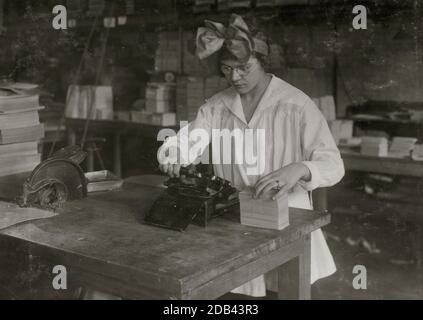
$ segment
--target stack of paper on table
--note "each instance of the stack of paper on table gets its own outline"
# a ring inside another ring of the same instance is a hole
[[[27,84],[21,84],[18,83],[0,87],[0,176],[10,175],[18,173],[31,171],[40,163],[41,157],[38,151],[38,140],[44,136],[44,127],[40,124],[38,110],[42,109],[38,104],[39,95],[33,92],[34,86]]]
[[[38,142],[34,141],[30,141],[32,142],[26,142],[10,144],[0,145],[0,162],[2,158],[14,156],[21,156],[37,154],[38,152]]]
[[[252,188],[248,188],[239,193],[240,206],[241,220],[241,224],[251,226],[272,229],[281,230],[289,226],[289,218],[288,197],[285,195],[275,201],[271,198],[276,194],[277,190],[273,190],[258,199],[253,198],[254,191]]]
[[[390,157],[399,158],[403,158],[410,157],[411,153],[413,150],[418,139],[417,138],[409,137],[394,137],[391,144],[388,155]]]
[[[28,127],[17,128],[5,129],[0,129],[0,145],[5,144],[10,144],[23,142],[35,140],[39,140],[44,137],[44,127],[42,123],[37,125]]]
[[[388,154],[388,140],[384,137],[378,137],[364,136],[366,137],[362,137],[361,152],[361,154],[366,155],[373,156],[386,157]]]

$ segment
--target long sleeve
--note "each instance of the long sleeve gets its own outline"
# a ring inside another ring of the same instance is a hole
[[[200,107],[195,120],[184,126],[180,130],[177,134],[168,138],[158,150],[157,157],[159,163],[163,163],[180,164],[184,166],[200,161],[203,157],[207,157],[207,153],[203,153],[210,143],[211,132],[210,117],[211,108],[208,102]]]
[[[328,187],[337,183],[341,180],[345,173],[344,165],[338,149],[325,119],[321,113],[312,101],[308,100],[303,109],[300,122],[301,140],[303,154],[305,161],[301,162],[308,167],[311,173],[311,180],[307,182],[301,181],[299,182],[306,190],[310,191],[319,187]]]

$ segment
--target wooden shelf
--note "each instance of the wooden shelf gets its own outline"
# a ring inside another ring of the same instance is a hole
[[[341,154],[344,164],[346,170],[364,172],[369,172],[394,175],[417,177],[423,177],[423,161],[415,161],[411,159],[403,159],[384,157],[366,156],[356,152],[342,150]]]
[[[176,131],[180,129],[175,126],[169,126],[165,127],[129,121],[115,120],[89,120],[89,129],[88,133],[103,134],[123,134],[140,135],[144,137],[152,138],[156,139],[159,131],[163,129],[172,129]],[[71,129],[76,132],[82,132],[86,123],[86,119],[66,118],[66,127]]]
[[[373,122],[390,123],[395,124],[414,125],[423,125],[423,121],[408,120],[392,119],[387,118],[385,119],[379,119],[375,118],[373,119],[369,119],[350,117],[344,117],[346,118],[341,118],[338,120],[351,120],[355,122]]]

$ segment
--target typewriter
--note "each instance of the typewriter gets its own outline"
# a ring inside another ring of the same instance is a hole
[[[208,173],[201,173],[194,167],[188,168],[181,168],[180,178],[170,178],[164,183],[167,187],[163,194],[156,200],[143,221],[148,224],[160,227],[183,231],[192,223],[199,226],[206,227],[213,218],[228,213],[234,213],[239,215],[239,205],[238,192],[235,188],[231,186],[230,182]]]

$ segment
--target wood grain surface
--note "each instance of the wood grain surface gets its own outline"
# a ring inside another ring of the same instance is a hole
[[[315,230],[329,223],[331,215],[300,209],[290,209],[290,226],[282,231],[263,229],[244,226],[237,222],[237,217],[228,216],[215,219],[207,229],[192,225],[183,233],[175,231],[149,226],[142,223],[145,214],[164,189],[125,182],[123,190],[92,195],[85,199],[68,203],[59,211],[60,215],[49,219],[33,221],[8,228],[0,232],[0,236],[29,243],[34,254],[48,256],[52,263],[60,263],[68,267],[70,271],[81,283],[125,297],[136,298],[159,298],[174,299],[195,297],[196,290],[226,274],[260,260],[267,257]],[[250,279],[242,278],[230,285],[237,286]],[[255,275],[249,270],[243,270],[247,278]],[[197,297],[210,297],[200,292]],[[263,268],[273,266],[262,263]],[[215,290],[215,295],[221,294],[219,290]],[[260,273],[265,269],[257,269]]]

